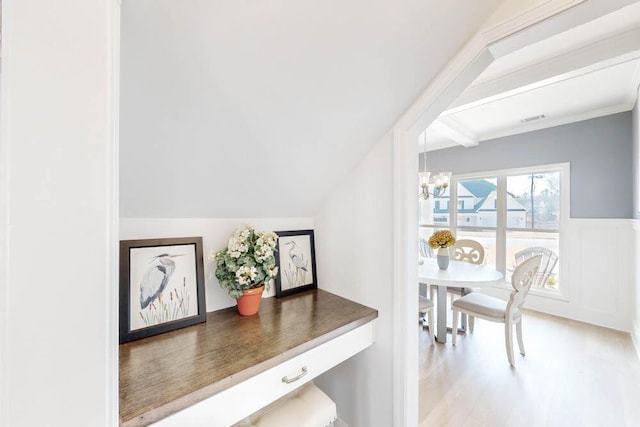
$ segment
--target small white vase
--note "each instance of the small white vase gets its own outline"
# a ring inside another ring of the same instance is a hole
[[[437,261],[439,269],[444,270],[448,269],[449,261],[449,250],[446,248],[439,248],[438,250],[437,257]]]

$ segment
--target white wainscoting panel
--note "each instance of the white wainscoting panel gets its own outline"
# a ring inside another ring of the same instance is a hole
[[[582,232],[577,232],[575,242],[579,244],[573,248],[578,252],[575,261],[577,261],[577,268],[574,272],[574,281],[583,286],[577,286],[577,303],[585,310],[601,315],[605,315],[616,311],[619,298],[620,278],[621,269],[619,247],[609,250],[609,245],[597,242],[609,242],[616,237],[617,231],[615,227],[607,226],[598,226],[594,227],[580,227]]]
[[[565,299],[558,299],[530,294],[525,305],[526,308],[614,329],[631,332],[634,327],[634,318],[638,318],[636,304],[636,289],[637,285],[635,252],[637,239],[634,235],[633,220],[627,219],[570,219],[562,237],[560,253],[561,285],[564,289]],[[495,288],[486,292],[502,298],[508,298],[508,290]]]
[[[634,296],[632,299],[632,332],[631,334],[638,358],[640,359],[640,262],[640,220],[633,220],[632,226],[633,232],[633,251],[632,258],[634,261],[634,269],[632,273],[632,284]]]

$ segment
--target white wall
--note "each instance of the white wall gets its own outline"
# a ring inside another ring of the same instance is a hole
[[[379,310],[379,317],[375,324],[374,345],[320,377],[316,383],[337,402],[339,415],[351,426],[393,426],[393,391],[392,376],[393,340],[392,327],[393,305],[393,264],[392,138],[388,134],[374,148],[334,193],[315,217],[317,260],[320,288]]]
[[[633,180],[634,208],[633,234],[634,242],[633,252],[634,266],[632,286],[634,298],[632,298],[633,303],[632,316],[632,334],[638,355],[640,358],[640,262],[637,261],[640,259],[640,89],[639,87],[635,105],[632,111],[633,141]]]
[[[114,202],[116,144],[113,135],[117,90],[114,71],[116,67],[118,9],[114,0],[93,0],[53,2],[46,0],[22,0],[2,3],[1,143],[2,173],[0,179],[2,267],[0,273],[0,358],[0,425],[13,427],[50,426],[104,426],[117,424],[117,328],[108,321],[114,318],[116,294],[113,290],[115,267],[112,250],[116,241],[117,207]]]
[[[635,105],[631,113],[632,119],[632,138],[633,152],[632,156],[633,172],[633,217],[640,220],[640,89],[639,87]]]
[[[208,312],[236,305],[235,300],[228,296],[227,292],[220,287],[215,275],[215,264],[209,260],[210,251],[218,251],[226,246],[229,238],[238,227],[245,224],[250,225],[261,231],[279,231],[309,229],[313,229],[313,218],[307,218],[149,218],[120,218],[120,240],[202,236],[203,242],[205,286],[206,304]],[[275,295],[275,286],[271,286],[269,290],[263,294],[263,298]],[[319,275],[319,281],[323,277]]]
[[[632,336],[638,357],[640,358],[640,264],[638,261],[640,257],[640,220],[633,220],[632,226],[633,230],[632,239],[633,239],[632,256],[634,261],[633,264],[634,268],[632,274],[632,299]]]

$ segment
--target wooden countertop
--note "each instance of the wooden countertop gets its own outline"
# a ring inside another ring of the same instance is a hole
[[[167,333],[120,345],[120,424],[126,426],[147,425],[175,413],[243,381],[377,318],[378,311],[322,290],[312,290],[281,298],[264,298],[259,312],[256,316],[240,317],[235,307],[207,313],[207,322]]]

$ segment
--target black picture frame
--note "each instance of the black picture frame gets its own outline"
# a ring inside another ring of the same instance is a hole
[[[206,302],[205,298],[202,237],[187,237],[183,238],[168,238],[129,240],[120,240],[120,252],[119,343],[124,343],[167,332],[206,321]]]
[[[311,289],[317,289],[317,279],[315,253],[314,230],[295,230],[293,231],[278,231],[274,232],[278,235],[277,250],[275,256],[278,269],[278,273],[275,279],[276,297],[282,297]]]

